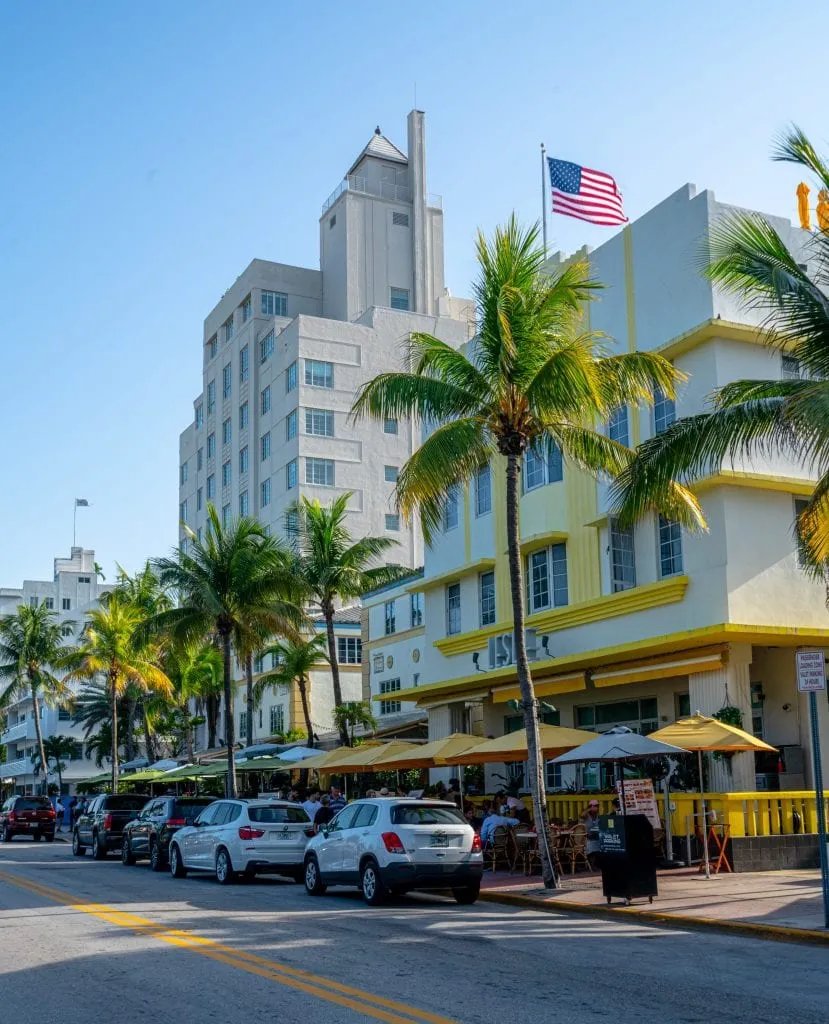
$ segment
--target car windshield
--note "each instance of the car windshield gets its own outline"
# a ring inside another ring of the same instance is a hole
[[[174,817],[195,818],[207,806],[213,801],[205,798],[200,800],[187,801],[181,800],[175,802],[174,809]]]
[[[16,809],[20,811],[26,811],[48,809],[52,806],[48,798],[43,797],[39,798],[31,798],[21,799],[18,803]]]
[[[136,795],[119,795],[109,797],[106,802],[104,810],[140,810],[146,805],[147,801],[146,796]]]
[[[411,805],[400,804],[391,807],[391,823],[399,825],[424,825],[467,824],[459,809],[447,806],[423,804]]]
[[[251,821],[259,823],[307,823],[310,819],[304,810],[300,807],[259,806],[257,807],[249,807],[248,812]]]

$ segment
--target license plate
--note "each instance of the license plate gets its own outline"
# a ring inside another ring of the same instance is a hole
[[[294,833],[288,832],[289,833],[281,832],[271,832],[269,838],[282,841],[289,841],[295,838]]]
[[[444,835],[432,835],[430,845],[433,847],[442,847],[444,848],[449,846],[449,837]]]

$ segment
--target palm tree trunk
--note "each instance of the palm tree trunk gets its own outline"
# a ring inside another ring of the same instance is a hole
[[[306,727],[307,737],[306,745],[314,749],[314,742],[307,688],[307,683],[304,674],[300,674],[297,679],[297,682],[300,694],[304,719]]]
[[[228,770],[226,786],[226,797],[231,798],[237,798],[237,786],[235,766],[235,731],[232,680],[231,637],[229,631],[221,634],[224,669],[223,673],[225,709],[225,740],[227,747],[227,760]]]
[[[128,762],[132,761],[135,756],[134,731],[133,729],[136,712],[136,700],[132,697],[128,697],[127,702],[127,706],[125,744],[125,757]]]
[[[330,600],[326,600],[321,603],[326,625],[327,643],[332,680],[332,684],[335,708],[341,706],[343,703],[337,655],[336,641],[333,622],[334,612],[333,604]],[[351,746],[347,727],[345,722],[341,722],[339,728],[340,741],[342,746]]]
[[[156,759],[154,745],[147,713],[146,705],[142,703],[142,720],[144,735],[146,755],[148,761],[151,765]]]
[[[520,454],[510,453],[507,457],[507,535],[517,677],[521,694],[528,748],[527,769],[540,855],[544,888],[556,888],[556,878],[549,847],[548,817],[546,803],[546,791],[541,753],[539,744],[538,709],[526,651],[524,617],[523,576],[520,551],[519,502],[519,464]]]
[[[253,725],[254,703],[253,668],[253,659],[252,654],[248,653],[245,660],[246,686],[246,707],[247,711],[246,724],[246,746],[251,746],[253,743]]]
[[[114,672],[110,672],[109,677],[111,709],[112,723],[111,734],[112,732],[112,747],[111,751],[112,763],[112,793],[117,794],[119,772],[118,759],[118,728],[117,705],[117,678]]]
[[[206,699],[206,713],[208,737],[207,742],[208,749],[213,749],[216,745],[216,738],[218,714],[218,701],[216,696],[212,695]]]
[[[41,764],[41,770],[43,774],[42,791],[44,794],[48,792],[48,768],[43,741],[40,719],[40,706],[38,698],[36,686],[31,684],[31,691],[36,737]]]

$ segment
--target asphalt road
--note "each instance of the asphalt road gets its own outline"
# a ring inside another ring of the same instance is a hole
[[[829,1016],[826,949],[575,916],[545,914],[481,903],[465,908],[438,897],[409,896],[381,909],[368,909],[356,893],[335,889],[322,899],[309,898],[300,885],[268,879],[221,888],[211,879],[153,874],[144,863],[125,869],[114,856],[104,863],[72,857],[68,844],[37,844],[21,839],[0,846],[0,1020],[28,1024],[50,1019],[61,1024],[148,1024],[160,1020],[184,1024],[254,1020],[353,1024],[358,1020],[382,1020],[388,1024],[551,1021],[584,1024],[605,1020],[628,1024],[709,1024],[714,1018],[734,1024],[825,1024]]]

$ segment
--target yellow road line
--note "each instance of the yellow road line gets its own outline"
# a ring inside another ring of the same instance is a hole
[[[410,1024],[414,1021],[426,1024],[457,1024],[454,1020],[427,1012],[278,962],[222,944],[188,931],[173,929],[147,919],[109,906],[80,899],[71,894],[14,874],[0,871],[0,880],[104,921],[188,950],[357,1012],[390,1024]]]

